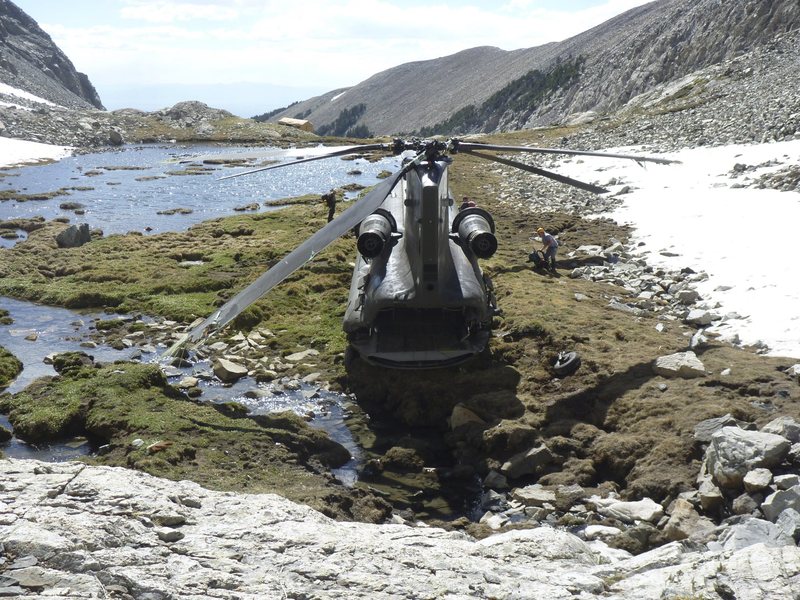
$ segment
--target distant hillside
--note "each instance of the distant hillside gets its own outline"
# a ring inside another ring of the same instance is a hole
[[[628,100],[656,86],[733,57],[770,41],[776,34],[800,27],[800,2],[793,0],[660,0],[628,11],[569,40],[526,49],[507,51],[491,47],[472,48],[447,57],[403,64],[375,75],[353,87],[333,91],[294,105],[272,117],[297,116],[311,120],[318,129],[326,130],[344,116],[350,129],[375,135],[418,132],[443,134],[517,129],[561,122],[570,114],[591,111],[609,111],[624,105]]]
[[[0,82],[28,92],[62,106],[70,108],[104,108],[94,87],[85,74],[77,72],[71,61],[54,43],[48,34],[43,31],[35,21],[9,0],[0,0]]]

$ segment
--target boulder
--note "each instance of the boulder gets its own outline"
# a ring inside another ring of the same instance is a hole
[[[785,533],[790,536],[796,541],[800,540],[800,512],[792,508],[788,508],[781,512],[776,521],[776,525]]]
[[[636,521],[644,521],[652,523],[658,522],[664,514],[663,507],[659,504],[648,498],[644,498],[638,501],[621,501],[615,498],[601,499],[595,496],[589,500],[597,507],[597,511],[603,516],[612,517],[627,523],[632,523]]]
[[[692,309],[684,319],[686,323],[698,326],[706,326],[711,324],[714,318],[714,315],[708,311],[700,309]]]
[[[713,433],[726,426],[737,426],[737,420],[729,413],[723,416],[707,419],[700,422],[694,427],[694,440],[701,443],[709,443]]]
[[[730,507],[735,515],[748,515],[755,514],[763,500],[763,495],[760,494],[756,495],[744,493],[734,499]]]
[[[792,537],[788,535],[776,524],[760,519],[752,518],[731,527],[723,532],[718,539],[724,551],[736,551],[757,544],[762,544],[767,547],[794,546],[795,542]]]
[[[110,129],[108,136],[108,141],[110,145],[119,146],[124,144],[124,139],[122,135],[119,130],[115,129]]]
[[[781,416],[766,424],[760,431],[782,436],[793,443],[800,442],[800,424],[793,418],[786,416]]]
[[[56,242],[59,248],[64,248],[78,247],[91,241],[91,233],[88,224],[84,223],[78,226],[76,225],[71,225],[56,235]]]
[[[676,541],[707,534],[711,532],[715,526],[711,520],[705,517],[701,517],[690,502],[679,497],[673,504],[669,518],[663,530],[668,539],[672,541]]]
[[[534,484],[520,488],[514,489],[512,493],[512,498],[527,506],[531,506],[540,507],[546,504],[554,504],[556,500],[556,495],[554,491],[545,488],[540,484]]]
[[[771,494],[766,498],[761,506],[761,509],[767,519],[774,522],[784,510],[791,508],[800,512],[800,484],[787,490],[780,490]]]
[[[483,482],[484,487],[497,490],[504,490],[509,488],[507,478],[496,470],[490,470],[484,479]]]
[[[754,431],[747,431],[734,427],[725,427],[713,434],[705,458],[707,471],[721,488],[740,488],[746,473],[755,468],[769,468],[779,465],[787,455],[791,446],[788,440],[778,435]]]
[[[657,358],[653,366],[655,373],[664,377],[673,378],[678,377],[686,379],[705,376],[705,368],[703,364],[692,351],[687,351],[661,357]]]
[[[704,511],[709,512],[713,512],[720,508],[724,502],[724,497],[719,487],[714,484],[710,477],[706,477],[699,483],[698,494],[700,503]]]
[[[552,463],[554,457],[551,452],[546,446],[543,445],[538,447],[516,454],[503,464],[500,471],[509,478],[514,479],[539,472],[545,466]]]
[[[485,426],[485,421],[472,411],[460,403],[455,405],[449,419],[449,422],[451,430],[455,430],[461,427],[472,423],[481,426]]]
[[[800,485],[800,475],[794,473],[789,474],[779,475],[773,478],[773,482],[775,486],[778,490],[786,490],[798,485]]]
[[[744,487],[747,492],[753,492],[762,490],[768,487],[772,481],[772,473],[769,469],[761,468],[757,468],[750,471],[744,476],[743,481]]]
[[[226,383],[232,383],[247,375],[248,369],[244,366],[222,358],[220,358],[214,361],[213,370],[215,375],[222,381]]]
[[[198,598],[207,596],[254,598],[304,597],[392,599],[402,597],[597,599],[686,598],[716,598],[725,589],[725,598],[784,598],[787,591],[797,589],[800,548],[753,546],[730,553],[716,553],[674,542],[635,556],[611,551],[599,540],[589,543],[566,531],[546,526],[495,534],[479,541],[462,533],[433,527],[411,527],[401,522],[380,525],[338,522],[303,505],[294,504],[277,495],[212,491],[188,481],[170,481],[132,470],[71,463],[42,463],[31,460],[0,460],[0,480],[7,483],[2,496],[8,510],[3,531],[3,582],[16,587],[15,597],[76,597]],[[37,566],[59,580],[41,589],[25,589],[13,582],[14,572]],[[38,563],[17,561],[33,556]],[[184,535],[179,541],[169,528]]]

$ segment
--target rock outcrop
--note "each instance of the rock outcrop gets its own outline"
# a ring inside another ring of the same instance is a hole
[[[0,81],[63,107],[80,109],[91,108],[104,109],[101,101],[94,87],[86,75],[77,71],[71,61],[55,44],[48,34],[44,32],[34,20],[9,0],[0,0]]]
[[[32,461],[2,460],[0,494],[0,594],[24,598],[52,597],[179,598],[369,598],[374,600],[423,597],[606,598],[721,597],[783,598],[800,587],[800,548],[787,545],[776,547],[761,543],[729,551],[699,552],[678,541],[635,557],[621,551],[611,551],[602,541],[586,542],[567,532],[547,527],[511,531],[478,541],[463,534],[404,524],[372,525],[336,522],[277,496],[213,492],[188,481],[166,481],[126,469],[90,467],[75,463],[49,464]]]

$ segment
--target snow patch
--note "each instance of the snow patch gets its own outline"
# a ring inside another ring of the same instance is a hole
[[[59,105],[25,91],[13,87],[4,83],[0,83],[0,94],[4,94],[20,98],[55,107]],[[16,105],[3,103],[7,106],[18,106]]]
[[[709,328],[728,341],[767,346],[769,355],[800,357],[800,281],[798,277],[797,226],[800,221],[800,198],[799,193],[747,187],[761,176],[800,163],[800,139],[786,142],[687,149],[663,155],[682,164],[652,166],[621,160],[583,162],[579,159],[561,159],[559,172],[586,181],[597,181],[614,193],[629,185],[631,192],[624,195],[624,204],[609,216],[635,228],[632,245],[642,242],[641,255],[649,264],[675,270],[687,267],[708,273],[708,279],[696,285],[705,307],[720,315],[732,314],[736,317]],[[639,148],[616,148],[608,151],[647,154]]]
[[[28,163],[50,160],[59,160],[71,154],[73,148],[65,146],[58,146],[29,141],[0,137],[0,166],[5,167]]]

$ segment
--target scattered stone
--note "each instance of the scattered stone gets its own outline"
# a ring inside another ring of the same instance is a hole
[[[636,521],[644,521],[654,523],[658,522],[664,514],[663,507],[659,504],[648,498],[637,501],[623,501],[613,498],[604,499],[594,496],[589,500],[597,507],[597,511],[602,515],[615,518],[626,523],[632,523]]]
[[[686,379],[705,376],[705,368],[703,364],[692,351],[687,351],[657,358],[654,364],[653,368],[656,374],[669,378],[678,377]]]
[[[694,429],[694,440],[701,443],[709,443],[713,433],[727,426],[737,426],[739,422],[729,413],[723,416],[704,420],[697,424]]]
[[[214,374],[222,381],[226,383],[232,383],[240,379],[248,374],[248,369],[244,366],[223,358],[219,358],[214,361],[213,370]]]
[[[289,355],[285,357],[285,360],[292,362],[299,362],[308,358],[312,356],[318,356],[319,352],[314,349],[308,349],[301,352],[294,353]]]
[[[761,468],[757,468],[748,472],[743,479],[744,487],[747,492],[753,492],[762,490],[768,487],[772,481],[772,473],[769,469]]]
[[[783,511],[790,508],[800,512],[800,486],[795,486],[786,490],[780,490],[768,496],[761,505],[761,509],[767,519],[774,522]]]
[[[554,457],[550,451],[546,446],[543,445],[524,452],[519,453],[511,457],[501,468],[501,472],[508,477],[512,479],[516,479],[525,475],[534,474],[538,472],[541,468],[551,463]]]
[[[513,489],[512,496],[513,499],[527,506],[541,507],[547,504],[554,504],[556,500],[556,495],[554,491],[545,488],[540,484],[534,484],[520,488]]]

